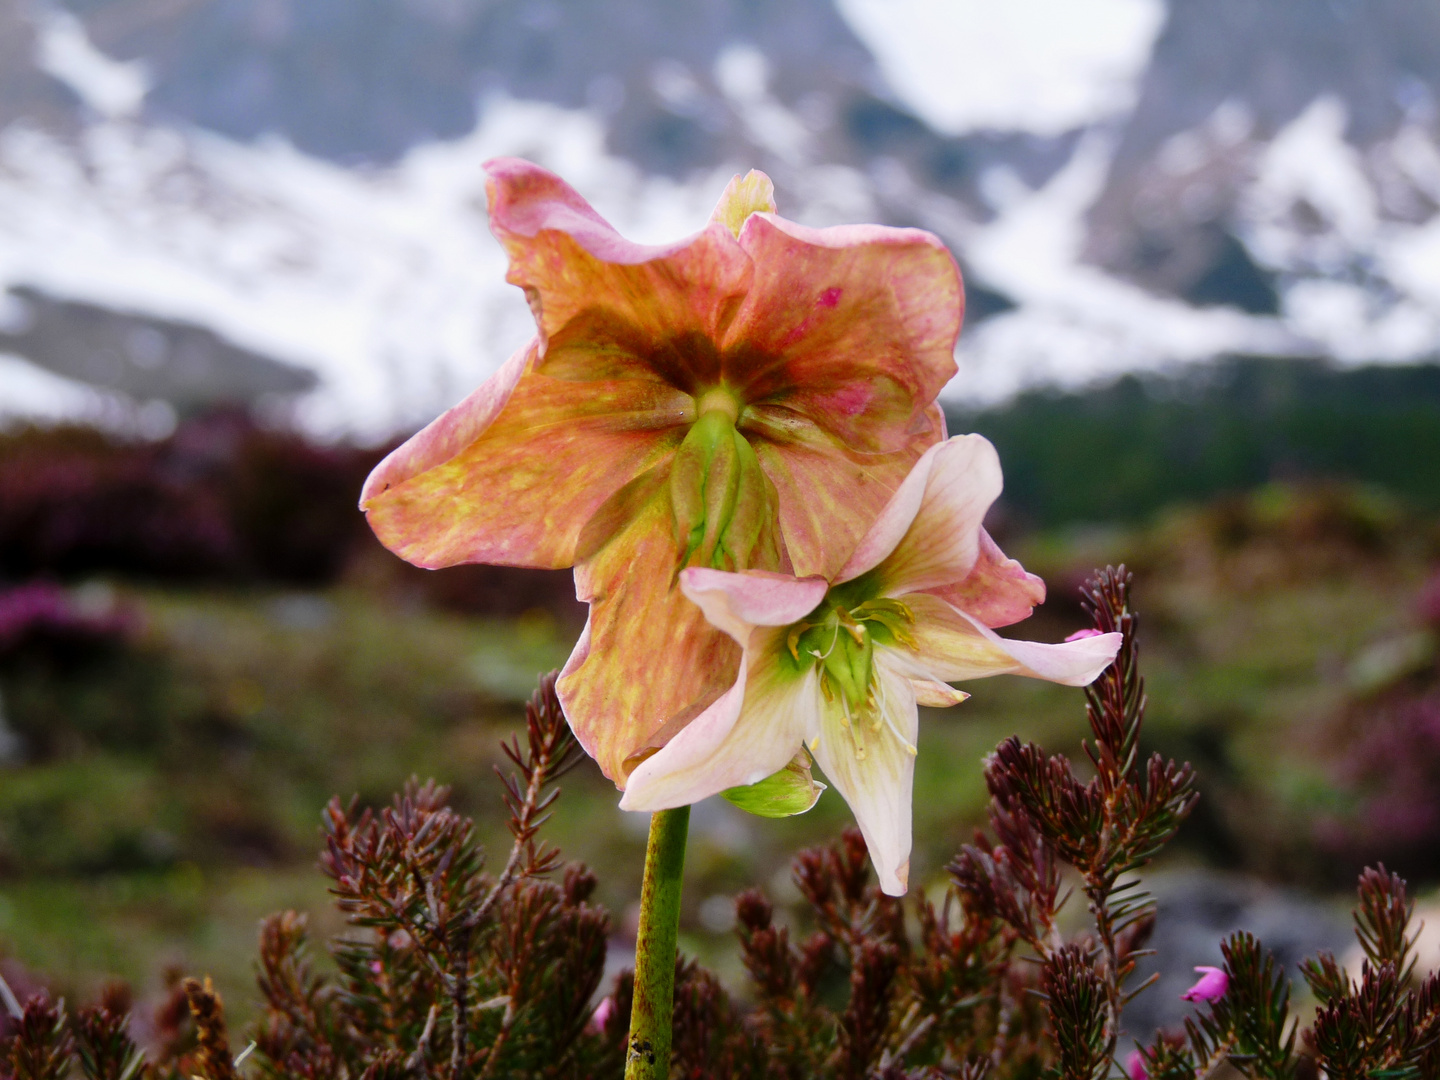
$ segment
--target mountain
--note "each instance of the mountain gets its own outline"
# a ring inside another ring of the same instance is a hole
[[[1000,14],[975,0],[955,0],[929,33],[856,0],[696,0],[69,0],[62,6],[0,0],[0,285],[13,290],[0,309],[0,347],[25,358],[0,364],[0,412],[44,412],[44,394],[79,402],[92,390],[191,409],[198,403],[292,393],[298,420],[316,431],[376,438],[419,423],[460,396],[526,338],[528,314],[486,229],[480,162],[502,152],[527,156],[561,172],[630,236],[670,239],[698,228],[728,176],[754,165],[775,177],[782,213],[816,225],[868,219],[931,228],[951,244],[966,271],[970,302],[952,400],[984,403],[1036,384],[1070,384],[1240,352],[1390,362],[1434,357],[1440,332],[1440,10],[1408,0],[1170,0],[1091,0],[1090,19],[1143,26],[1126,67],[1107,55],[1089,65],[1110,80],[1089,111],[943,110],[918,97],[913,72],[931,64],[933,93],[972,94],[1013,67],[1058,80],[1036,100],[1074,100],[1060,61],[1046,66],[1046,41],[1078,49],[1065,0],[1015,0]],[[155,371],[104,381],[94,365],[58,360],[17,336],[28,297],[46,297],[56,319],[104,310],[164,327],[204,328],[248,374],[219,379],[207,393]]]

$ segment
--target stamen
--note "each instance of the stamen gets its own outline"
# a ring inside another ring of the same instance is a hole
[[[837,622],[834,636],[831,645],[823,655],[816,650],[811,650],[811,655],[821,661],[827,659],[833,652],[838,642],[840,628]]]
[[[912,756],[918,756],[918,752],[916,746],[907,740],[894,723],[888,713],[883,714],[885,724],[900,742],[907,752]]]
[[[855,750],[857,760],[864,760],[866,756],[866,748],[859,727],[852,722],[848,698],[842,692],[841,697],[843,712],[843,726],[850,731]]]

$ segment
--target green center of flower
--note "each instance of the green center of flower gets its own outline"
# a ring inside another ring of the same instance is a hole
[[[752,445],[736,427],[742,401],[729,389],[719,385],[695,396],[697,417],[678,450],[670,473],[670,491],[676,538],[681,548],[680,566],[699,565],[732,571],[753,568],[771,569],[779,562],[775,546],[775,509],[773,492],[763,473]]]
[[[884,687],[876,676],[874,659],[876,647],[916,647],[911,628],[915,618],[901,600],[883,597],[858,600],[843,586],[831,590],[821,604],[806,618],[788,628],[786,644],[791,660],[801,669],[812,665],[818,673],[820,688],[828,709],[834,710],[842,728],[847,731],[858,760],[867,757],[866,739],[888,729],[914,754],[914,747],[891,725],[883,698]]]
[[[717,386],[701,393],[695,398],[696,417],[703,417],[712,412],[720,413],[727,417],[732,427],[738,419],[741,407],[741,401],[734,392],[723,386]]]

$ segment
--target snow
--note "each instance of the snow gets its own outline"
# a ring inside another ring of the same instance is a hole
[[[1126,110],[1134,103],[1136,82],[1143,71],[1166,12],[1161,0],[836,0],[840,12],[878,60],[886,80],[903,101],[936,130],[956,135],[983,129],[1027,131],[1042,135],[1057,135]]]
[[[149,78],[144,63],[116,61],[95,48],[89,39],[83,24],[73,14],[57,9],[38,8],[34,16],[38,39],[36,61],[39,68],[66,84],[89,106],[102,116],[114,118],[133,115],[138,111],[148,90]]]
[[[107,121],[88,128],[76,144],[15,127],[0,135],[0,285],[29,284],[55,295],[203,323],[239,344],[316,370],[322,386],[300,404],[300,421],[318,433],[379,438],[423,422],[467,393],[534,331],[522,294],[504,281],[506,259],[487,229],[482,161],[504,153],[528,157],[568,177],[625,233],[648,243],[670,240],[702,227],[730,171],[685,184],[645,176],[603,150],[603,129],[589,113],[497,98],[469,138],[418,148],[390,170],[352,171],[308,157],[277,141],[247,146],[212,136]]]
[[[1294,331],[1315,341],[1317,351],[1343,362],[1397,362],[1431,358],[1440,353],[1440,216],[1418,224],[1385,216],[1365,156],[1344,138],[1348,120],[1344,103],[1328,95],[1313,102],[1258,153],[1254,178],[1240,204],[1241,230],[1255,260],[1282,276],[1282,314]],[[1440,159],[1430,138],[1408,125],[1389,140],[1370,149],[1371,162],[1394,161],[1405,181],[1425,196],[1440,191]]]
[[[1094,132],[1082,140],[1070,162],[1043,187],[1032,192],[1010,173],[988,177],[986,189],[1000,207],[995,221],[972,230],[962,243],[970,268],[986,284],[1003,291],[1018,303],[1017,309],[994,317],[962,340],[957,356],[961,371],[945,392],[949,399],[975,404],[994,402],[1027,387],[1048,383],[1072,387],[1127,372],[1202,360],[1227,351],[1291,353],[1305,345],[1277,321],[1223,309],[1198,310],[1179,301],[1158,297],[1080,261],[1087,211],[1102,189],[1112,150],[1108,137]]]

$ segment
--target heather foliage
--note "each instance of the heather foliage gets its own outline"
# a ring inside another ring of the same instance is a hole
[[[955,855],[944,894],[921,891],[909,902],[880,891],[858,831],[795,857],[792,876],[810,911],[801,923],[786,926],[762,892],[750,889],[736,898],[737,936],[749,983],[744,1001],[732,998],[714,975],[684,958],[677,964],[672,1077],[690,1080],[737,1077],[908,1080],[1035,1078],[1094,1080],[1115,1076],[1137,1033],[1124,1031],[1124,1004],[1146,988],[1130,982],[1155,916],[1134,875],[1171,837],[1197,797],[1189,768],[1138,753],[1145,705],[1127,574],[1121,569],[1092,578],[1084,598],[1095,629],[1125,636],[1119,659],[1087,692],[1091,735],[1083,780],[1067,760],[1011,738],[987,760],[991,828]],[[620,1076],[632,985],[627,972],[602,987],[610,920],[591,900],[596,878],[545,844],[540,833],[576,749],[547,678],[528,707],[526,735],[505,748],[514,768],[501,777],[514,840],[503,866],[488,874],[470,821],[447,806],[445,789],[413,782],[380,812],[329,804],[322,866],[349,929],[327,945],[334,964],[314,960],[303,916],[287,911],[264,921],[257,970],[264,1015],[233,1042],[214,986],[178,976],[157,1013],[133,1019],[130,996],[118,987],[75,1015],[45,994],[12,1002],[0,1073],[22,1080],[278,1080]],[[1305,964],[1304,976],[1319,1005],[1312,1027],[1300,1029],[1285,973],[1256,938],[1240,932],[1222,944],[1223,970],[1185,1028],[1148,1038],[1126,1072],[1171,1080],[1198,1080],[1225,1065],[1248,1077],[1415,1080],[1440,1074],[1440,977],[1416,971],[1416,928],[1405,882],[1380,868],[1362,875],[1355,921],[1366,964],[1356,978],[1327,953]],[[1087,918],[1060,917],[1067,898],[1084,906]]]

